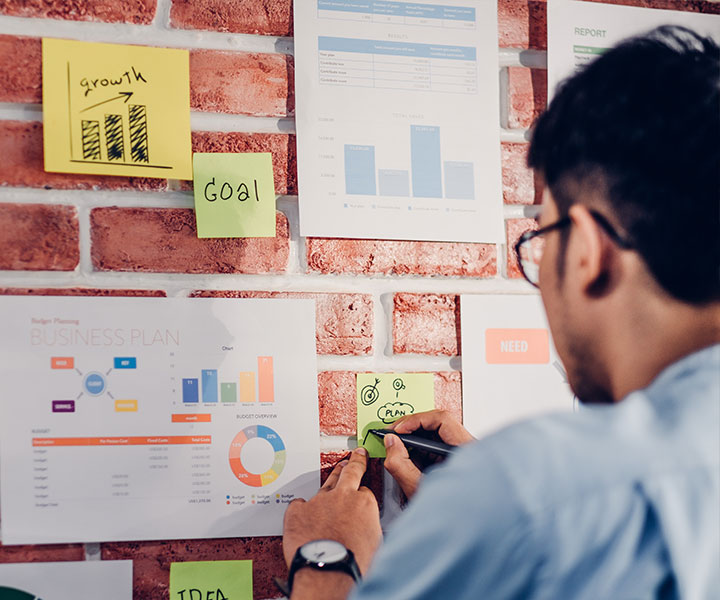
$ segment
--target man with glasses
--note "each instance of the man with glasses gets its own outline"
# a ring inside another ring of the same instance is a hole
[[[398,434],[427,429],[452,445],[466,444],[418,486],[422,476],[397,436],[386,435],[386,467],[412,499],[373,559],[382,538],[373,494],[359,485],[367,459],[361,450],[339,465],[313,500],[290,504],[285,519],[284,547],[294,584],[291,598],[343,598],[351,592],[353,600],[454,599],[532,599],[719,598],[720,589],[720,47],[684,28],[664,27],[612,49],[565,82],[534,128],[527,162],[542,176],[545,186],[539,229],[523,234],[516,247],[520,268],[529,282],[540,289],[557,350],[564,363],[572,389],[588,409],[530,419],[475,442],[459,424],[440,411],[408,416],[393,426]],[[365,578],[352,591],[355,563]]]

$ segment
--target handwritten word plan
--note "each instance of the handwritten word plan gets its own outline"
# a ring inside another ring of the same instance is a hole
[[[379,429],[386,428],[400,418],[407,415],[434,409],[434,375],[430,373],[362,373],[357,375],[356,385],[357,399],[357,428],[358,444],[366,448],[371,457],[385,457],[384,442],[368,432],[369,429]]]

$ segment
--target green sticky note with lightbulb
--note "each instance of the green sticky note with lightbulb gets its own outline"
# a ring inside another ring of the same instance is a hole
[[[357,412],[357,431],[358,445],[367,448],[370,457],[378,458],[386,455],[383,441],[376,436],[368,433],[368,429],[383,429],[403,416],[434,409],[434,375],[430,373],[359,373],[356,380]]]

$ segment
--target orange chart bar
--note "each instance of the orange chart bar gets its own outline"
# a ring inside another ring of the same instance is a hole
[[[255,394],[255,372],[242,372],[239,374],[240,402],[244,403],[249,402],[255,402],[256,397]]]
[[[274,402],[273,357],[258,357],[258,393],[260,402]]]
[[[51,357],[51,369],[74,369],[74,357]]]
[[[135,436],[133,437],[86,437],[64,438],[33,438],[32,443],[34,447],[41,446],[117,446],[142,445],[167,445],[190,444],[211,444],[211,436],[159,436],[153,437]]]

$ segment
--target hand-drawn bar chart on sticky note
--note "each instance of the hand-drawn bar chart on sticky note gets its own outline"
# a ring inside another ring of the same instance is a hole
[[[80,42],[67,40],[43,39],[43,94],[45,169],[50,171],[192,179],[189,115],[189,56],[186,50]]]

